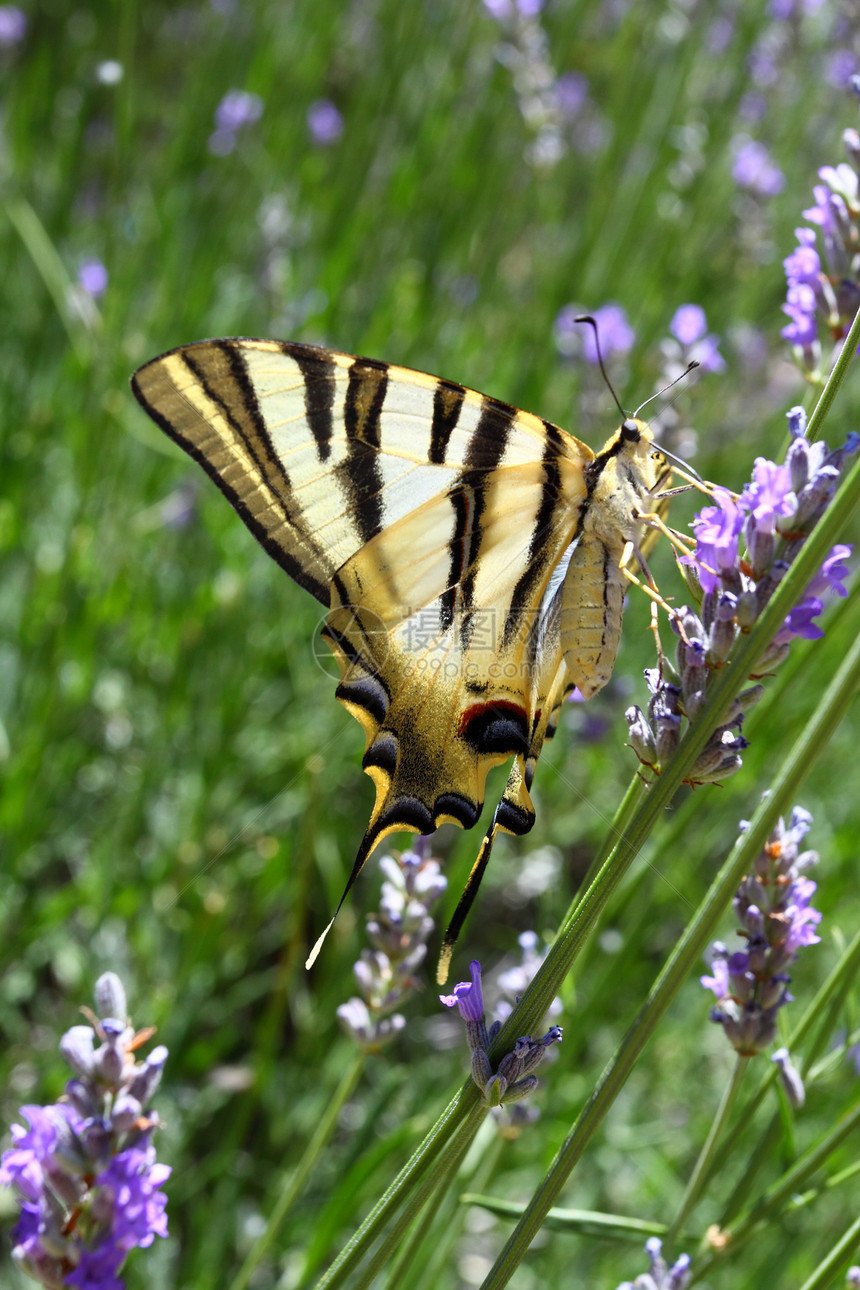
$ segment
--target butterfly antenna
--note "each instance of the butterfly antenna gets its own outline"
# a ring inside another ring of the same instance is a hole
[[[598,326],[595,318],[589,315],[575,317],[574,322],[588,324],[592,326],[594,333],[595,345],[599,366],[605,382],[621,414],[622,421],[626,419],[627,415],[619,400],[608,376],[603,360],[600,346]]]
[[[689,362],[686,368],[681,374],[643,402],[635,412],[633,417],[638,417],[643,408],[650,402],[664,394],[685,378],[692,371],[701,365],[698,361],[693,360]]]
[[[444,935],[437,967],[437,984],[442,985],[446,983],[454,950],[461,930],[476,897],[489,860],[497,828],[494,816],[493,824],[485,837],[452,917]]]
[[[691,371],[700,366],[699,362],[692,360],[681,374],[643,402],[633,415],[637,417],[643,408],[650,402],[659,397],[683,380]],[[689,463],[655,441],[654,446],[666,457],[674,461],[685,471],[701,483],[703,482],[701,477],[695,469]]]

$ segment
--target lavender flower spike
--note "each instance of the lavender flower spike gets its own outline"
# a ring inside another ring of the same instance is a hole
[[[126,1020],[125,992],[117,975],[107,972],[96,983],[97,1016],[90,1014],[94,1027],[76,1026],[64,1035],[59,1048],[75,1072],[58,1104],[21,1108],[29,1127],[12,1126],[13,1147],[0,1157],[0,1185],[14,1187],[22,1201],[21,1217],[13,1233],[13,1258],[25,1273],[53,1290],[72,1285],[84,1290],[124,1290],[118,1275],[131,1248],[149,1246],[156,1236],[167,1237],[166,1197],[160,1189],[172,1170],[156,1161],[151,1139],[159,1117],[146,1107],[159,1081],[168,1050],[158,1046],[142,1065],[135,1062],[134,1051],[150,1032],[135,1033]]]
[[[778,1010],[790,1001],[788,968],[801,948],[819,942],[815,929],[822,917],[809,903],[817,886],[805,874],[819,859],[814,851],[800,852],[800,845],[810,825],[812,817],[803,808],[795,807],[787,827],[781,818],[749,874],[742,881],[732,902],[745,948],[730,952],[723,943],[711,947],[712,975],[700,977],[701,984],[716,996],[710,1019],[721,1025],[730,1043],[743,1056],[753,1056],[769,1045],[776,1036]],[[797,1107],[804,1101],[803,1083],[783,1048],[773,1056],[790,1100]]]
[[[458,1007],[466,1026],[467,1037],[471,1051],[471,1070],[473,1081],[479,1089],[486,1106],[498,1108],[507,1103],[515,1103],[526,1097],[536,1088],[538,1081],[532,1073],[550,1048],[562,1040],[562,1029],[553,1025],[540,1040],[527,1035],[517,1040],[513,1050],[502,1057],[495,1073],[492,1068],[487,1050],[502,1024],[496,1020],[488,1031],[484,1018],[484,1004],[481,983],[481,964],[474,959],[470,965],[471,981],[457,984],[452,995],[438,996],[445,1007]]]
[[[353,997],[337,1008],[338,1019],[351,1038],[367,1052],[377,1051],[394,1038],[406,1025],[405,1017],[396,1011],[419,986],[418,971],[426,955],[427,941],[434,928],[434,921],[429,912],[431,906],[445,890],[446,883],[438,862],[429,855],[429,840],[419,837],[411,850],[399,856],[387,855],[379,861],[384,877],[379,910],[369,917],[367,927],[371,948],[363,950],[353,969],[360,997]]]

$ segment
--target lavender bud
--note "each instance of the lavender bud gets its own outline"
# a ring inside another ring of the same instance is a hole
[[[788,565],[785,560],[775,560],[765,575],[757,584],[755,591],[757,615],[761,613],[787,571]]]
[[[71,1106],[84,1118],[90,1118],[101,1113],[101,1108],[89,1083],[79,1079],[72,1079],[66,1083],[64,1091],[65,1096]]]
[[[752,567],[754,577],[758,580],[765,576],[773,563],[776,539],[772,529],[761,529],[756,526],[751,514],[746,534],[746,538],[749,560]],[[794,523],[793,517],[784,521],[791,527]]]
[[[59,1042],[59,1051],[71,1069],[85,1078],[91,1077],[95,1068],[94,1049],[94,1032],[91,1027],[77,1024],[64,1033]]]
[[[504,1104],[506,1105],[517,1102],[522,1099],[530,1095],[538,1085],[538,1080],[536,1076],[530,1075],[507,1087],[504,1096]]]
[[[96,1120],[85,1123],[81,1130],[80,1140],[87,1157],[89,1170],[93,1172],[99,1172],[106,1167],[109,1162],[114,1146],[109,1126],[106,1122]]]
[[[137,1099],[127,1094],[122,1094],[115,1101],[111,1111],[110,1119],[111,1127],[114,1133],[121,1134],[131,1129],[142,1113],[143,1108]]]
[[[736,618],[739,628],[744,631],[752,627],[758,616],[759,610],[755,590],[745,590],[736,599]]]
[[[118,1085],[121,1081],[126,1062],[126,1056],[122,1043],[124,1028],[120,1023],[111,1019],[107,1019],[101,1024],[105,1034],[105,1042],[94,1052],[94,1069],[101,1081],[110,1087]]]
[[[803,530],[812,525],[826,506],[832,495],[840,476],[840,470],[835,466],[825,464],[813,477],[802,490],[798,497],[797,510],[789,528]]]
[[[492,1066],[486,1052],[481,1048],[473,1048],[471,1062],[471,1073],[474,1082],[482,1093],[493,1077]]]
[[[97,1014],[101,1020],[108,1018],[116,1018],[125,1026],[128,1016],[127,1004],[125,990],[119,977],[113,972],[106,972],[97,979],[95,986],[94,993]]]
[[[803,437],[794,439],[786,455],[786,463],[789,467],[792,490],[798,498],[808,481],[809,477],[810,453],[808,441]]]
[[[630,744],[640,761],[647,766],[654,766],[657,762],[657,752],[653,733],[646,719],[644,714],[638,706],[633,705],[624,713],[628,726],[628,733]]]
[[[736,639],[735,614],[737,599],[725,593],[720,598],[713,624],[711,628],[708,652],[708,658],[712,663],[721,664],[727,658]]]
[[[159,1086],[168,1056],[168,1049],[163,1045],[159,1045],[148,1055],[142,1067],[135,1075],[128,1087],[128,1094],[139,1102],[142,1108],[146,1106]]]
[[[657,756],[657,763],[661,766],[665,765],[674,753],[680,741],[681,723],[681,717],[665,713],[656,718],[655,733],[655,740]]]
[[[807,419],[805,410],[801,405],[796,405],[790,409],[786,415],[787,416],[789,432],[793,439],[797,440],[805,436]]]

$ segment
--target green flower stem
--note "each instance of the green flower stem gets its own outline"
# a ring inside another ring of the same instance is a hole
[[[742,1080],[747,1070],[750,1058],[737,1055],[731,1077],[726,1086],[720,1104],[689,1180],[677,1212],[669,1228],[667,1243],[673,1245],[679,1231],[698,1199],[711,1171],[711,1165],[724,1130],[736,1102]]]
[[[265,1228],[255,1242],[227,1290],[245,1290],[253,1274],[277,1235],[284,1220],[302,1189],[330,1138],[341,1110],[352,1094],[366,1065],[366,1054],[358,1051],[351,1065],[347,1069],[326,1108],[297,1166],[288,1176],[267,1221]]]
[[[829,411],[838,390],[847,373],[850,364],[860,343],[860,310],[853,321],[835,364],[807,424],[807,436],[812,442],[820,437],[821,426]]]
[[[470,1079],[453,1099],[406,1164],[336,1259],[316,1285],[316,1290],[335,1290],[352,1273],[372,1247],[396,1212],[421,1187],[423,1199],[432,1192],[432,1183],[446,1171],[449,1154],[456,1154],[460,1159],[486,1114],[486,1108],[480,1103],[478,1091]],[[382,1246],[390,1254],[390,1241]]]
[[[707,1276],[711,1269],[731,1251],[733,1255],[773,1218],[790,1208],[793,1196],[802,1190],[809,1178],[824,1165],[830,1155],[846,1141],[860,1127],[860,1101],[843,1116],[835,1128],[806,1153],[769,1189],[756,1207],[733,1228],[721,1229],[724,1242],[719,1251],[711,1249],[710,1243],[704,1242],[702,1252],[709,1251],[709,1256],[696,1263],[693,1281],[697,1281]]]
[[[486,1113],[486,1109],[482,1104],[478,1109],[481,1115],[474,1124],[472,1134],[460,1133],[442,1159],[441,1166],[438,1170],[429,1171],[406,1201],[386,1235],[386,1239],[373,1254],[352,1286],[352,1290],[368,1290],[380,1273],[391,1265],[392,1251],[400,1247],[409,1227],[418,1216],[426,1203],[436,1194],[441,1200],[448,1185],[455,1177],[473,1137]]]
[[[860,1243],[860,1217],[858,1217],[835,1246],[800,1288],[800,1290],[822,1290],[833,1283],[834,1276],[846,1267],[850,1256]]]
[[[669,1229],[665,1223],[594,1211],[553,1207],[548,1212],[543,1225],[544,1229],[601,1238],[626,1240],[640,1245],[651,1236],[665,1237]],[[501,1218],[518,1221],[524,1211],[524,1205],[481,1194],[464,1193],[461,1198],[462,1204],[480,1207]]]
[[[462,1233],[466,1210],[456,1195],[446,1190],[447,1183],[453,1180],[453,1174],[468,1175],[472,1185],[485,1186],[489,1184],[500,1158],[503,1141],[497,1129],[485,1118],[482,1128],[461,1168],[450,1172],[431,1198],[419,1222],[393,1265],[386,1284],[386,1290],[393,1290],[405,1286],[410,1290],[437,1287],[444,1276],[451,1250]],[[421,1250],[441,1209],[442,1219],[436,1225],[432,1243]],[[413,1266],[420,1255],[418,1267]]]
[[[848,707],[848,702],[860,682],[860,638],[848,653],[807,727],[790,752],[775,779],[770,795],[760,804],[747,830],[738,838],[728,858],[651,989],[649,996],[606,1069],[507,1243],[482,1286],[482,1290],[495,1290],[506,1285],[528,1248],[587,1143],[623,1085],[648,1039],[674,996],[703,951],[740,880],[764,844],[780,812],[787,808],[804,776]],[[647,809],[653,799],[649,796],[644,805]]]

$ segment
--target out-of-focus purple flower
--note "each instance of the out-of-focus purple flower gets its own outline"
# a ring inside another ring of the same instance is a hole
[[[604,360],[614,353],[627,353],[635,342],[635,333],[630,325],[624,307],[611,301],[597,309],[591,314],[597,325],[600,347]],[[599,361],[594,331],[590,325],[575,322],[583,311],[572,305],[566,305],[558,312],[555,325],[557,341],[560,351],[566,354],[572,353],[574,346],[579,345],[586,361],[595,364]]]
[[[836,88],[842,90],[848,89],[860,66],[854,52],[848,49],[842,49],[831,52],[826,62],[826,79]]]
[[[739,186],[762,196],[773,196],[782,191],[785,182],[784,175],[771,157],[766,147],[760,142],[740,136],[733,141],[733,154],[732,177]]]
[[[30,1127],[12,1126],[13,1147],[0,1158],[0,1185],[12,1185],[24,1200],[20,1221],[13,1233],[13,1257],[22,1269],[47,1287],[76,1286],[83,1290],[124,1290],[118,1274],[131,1248],[149,1246],[156,1235],[166,1238],[165,1195],[159,1190],[172,1170],[156,1162],[150,1139],[159,1119],[147,1106],[158,1085],[168,1051],[160,1045],[139,1065],[133,1053],[147,1035],[135,1033],[125,1018],[125,994],[118,976],[107,972],[97,982],[95,994],[100,1017],[94,1028],[75,1026],[62,1037],[60,1051],[74,1071],[61,1103],[45,1107],[28,1106],[21,1109]]]
[[[329,100],[317,100],[309,106],[307,113],[307,123],[310,134],[314,142],[321,146],[327,146],[337,142],[343,133],[344,123],[342,115],[334,103]]]
[[[802,227],[795,229],[798,245],[792,253],[783,260],[786,277],[796,284],[805,284],[813,288],[817,286],[822,270],[821,261],[815,246],[816,237],[813,230]]]
[[[230,90],[224,96],[216,108],[214,116],[216,129],[235,133],[245,127],[256,123],[261,117],[263,110],[263,99],[258,95],[244,90]]]
[[[782,21],[794,18],[800,18],[805,15],[811,15],[817,12],[825,2],[825,0],[769,0],[767,11],[767,16],[777,21]]]
[[[684,304],[677,309],[669,325],[670,333],[683,345],[685,362],[694,361],[706,371],[718,372],[725,369],[725,361],[719,351],[719,339],[715,334],[707,334],[707,319],[704,311],[700,306],[693,304]]]
[[[255,93],[235,89],[227,92],[216,107],[214,115],[215,129],[209,140],[209,149],[216,155],[225,156],[234,150],[239,132],[257,122],[262,115],[264,107],[263,99]]]
[[[82,263],[78,271],[78,281],[79,285],[85,293],[94,299],[100,298],[107,289],[109,278],[108,270],[102,262],[94,258],[89,258]]]
[[[418,971],[426,955],[428,939],[435,926],[429,911],[431,906],[443,893],[447,885],[438,861],[431,857],[428,838],[415,839],[412,849],[401,854],[383,856],[379,865],[384,876],[379,910],[368,918],[367,930],[371,948],[363,950],[353,969],[360,997],[353,997],[337,1008],[338,1019],[351,1038],[366,1051],[378,1051],[406,1026],[405,1018],[396,1011],[419,986]]]
[[[27,26],[27,19],[25,13],[16,5],[0,5],[0,48],[12,47],[20,43],[25,37]]]
[[[717,996],[710,1019],[722,1026],[729,1041],[742,1056],[752,1056],[766,1048],[776,1036],[778,1010],[792,999],[788,989],[790,978],[786,970],[802,947],[820,942],[814,930],[822,916],[809,905],[817,885],[805,875],[818,859],[816,852],[799,850],[812,820],[808,811],[796,806],[787,825],[781,818],[748,875],[743,878],[732,903],[746,948],[731,954],[722,943],[712,948],[712,976],[701,976],[701,984]],[[796,1106],[802,1104],[802,1082],[790,1064],[787,1053],[780,1059],[783,1081]]]
[[[669,325],[670,332],[684,345],[691,345],[702,338],[707,330],[707,322],[704,310],[700,306],[693,304],[686,304],[680,306],[676,311]]]
[[[589,83],[587,78],[581,73],[570,71],[559,76],[555,84],[555,92],[556,100],[561,111],[569,120],[577,116],[587,101],[589,94]]]

